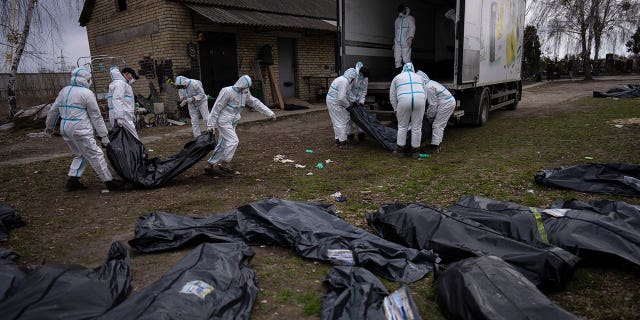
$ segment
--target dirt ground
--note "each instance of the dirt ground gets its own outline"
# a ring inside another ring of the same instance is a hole
[[[524,88],[521,102],[519,104],[516,112],[497,110],[491,113],[490,117],[494,119],[516,117],[525,117],[536,114],[541,115],[552,114],[556,111],[562,111],[571,106],[565,103],[587,96],[591,96],[593,91],[604,91],[622,85],[640,82],[640,76],[604,77],[600,80],[588,81],[558,81],[534,83]],[[62,139],[29,138],[24,135],[18,136],[3,131],[0,135],[0,166],[35,162],[68,155],[66,144]],[[144,143],[172,136],[189,136],[190,128],[184,127],[169,126],[138,129]],[[284,118],[288,121],[278,121],[268,124],[268,131],[276,136],[289,136],[294,139],[299,139],[297,124],[302,120]],[[260,135],[253,135],[258,129],[245,125],[239,127],[238,131],[242,142],[241,150],[255,144],[261,145]],[[304,126],[313,132],[320,130],[331,130],[328,114],[324,113],[304,117],[314,117],[312,121],[304,121]],[[328,134],[314,136],[318,141],[306,141],[310,145],[317,145],[319,141],[325,141]],[[247,131],[247,137],[242,136],[243,131]],[[238,165],[243,166],[242,159],[236,159],[240,161]],[[242,156],[250,163],[253,161]],[[259,124],[258,128],[263,128]]]
[[[90,168],[82,178],[90,188],[86,191],[67,193],[63,189],[70,160],[67,147],[62,138],[29,138],[24,134],[0,133],[0,170],[15,166],[14,174],[22,177],[4,177],[0,182],[0,202],[6,202],[17,208],[28,221],[29,226],[11,231],[9,247],[17,247],[30,252],[18,252],[23,255],[20,261],[27,264],[36,264],[43,261],[59,263],[77,263],[85,265],[96,265],[102,262],[111,242],[115,240],[130,240],[133,236],[133,225],[138,217],[153,208],[187,215],[200,216],[227,211],[251,201],[259,200],[269,196],[285,198],[290,190],[286,183],[277,186],[264,184],[261,178],[279,165],[271,160],[275,154],[286,154],[292,157],[305,157],[304,150],[312,148],[317,153],[333,153],[334,160],[345,158],[347,153],[334,147],[332,129],[327,111],[315,112],[292,116],[282,116],[276,121],[264,121],[241,124],[237,130],[241,142],[233,162],[233,168],[243,173],[238,177],[213,179],[201,174],[205,164],[204,160],[179,176],[165,187],[151,190],[129,190],[125,192],[101,193],[102,185]],[[523,90],[523,98],[516,111],[495,111],[490,114],[491,119],[548,115],[567,108],[566,102],[592,95],[592,91],[604,91],[621,85],[640,82],[637,77],[591,81],[558,81],[541,83]],[[176,152],[180,145],[191,138],[191,128],[170,126],[154,128],[142,128],[138,132],[152,156],[166,157]],[[181,251],[158,255],[140,255],[132,251],[134,283],[134,292],[146,286],[170,269],[186,252]],[[265,248],[254,248],[257,254],[253,261],[257,265],[268,259],[288,260],[293,253]],[[204,208],[195,200],[215,191],[215,206]],[[28,192],[13,189],[9,183],[13,178],[27,182],[33,189]],[[272,318],[288,318],[286,309],[280,309]],[[321,286],[316,280],[305,280],[308,286]],[[317,269],[317,263],[305,261],[310,269]],[[269,284],[261,281],[261,286],[267,289]],[[247,194],[246,185],[252,185],[251,191]],[[292,318],[299,317],[297,313],[291,313]]]

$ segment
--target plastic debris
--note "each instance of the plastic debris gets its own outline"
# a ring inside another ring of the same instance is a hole
[[[326,159],[325,162],[327,164],[334,162],[334,161],[330,159]]]
[[[430,156],[430,154],[428,154],[420,153],[419,156],[419,158],[429,158]]]
[[[340,202],[344,202],[346,201],[346,197],[343,196],[340,191],[339,191],[335,193],[330,195],[331,198],[335,199],[335,201]]]
[[[351,266],[355,265],[352,251],[347,249],[327,249],[327,259],[336,265],[345,266]]]
[[[49,135],[43,132],[37,132],[35,133],[29,133],[28,132],[27,137],[32,138],[47,138],[48,136]]]
[[[309,149],[305,150],[306,154],[307,153],[313,154],[315,152],[313,150]]]
[[[310,176],[314,174],[311,172],[309,172],[305,175]]]
[[[296,164],[295,167],[298,168],[306,168],[306,165]]]
[[[589,156],[585,156],[584,159],[589,160],[593,160],[594,158]]]
[[[625,125],[616,124],[618,125],[614,125],[614,127],[619,128],[623,128],[624,126]]]
[[[273,159],[275,162],[286,163],[292,163],[295,161],[288,159],[287,159],[285,155],[281,155],[279,154],[275,156],[274,155]]]
[[[323,163],[322,162],[318,162],[320,163],[317,163],[316,168],[321,169],[325,168],[324,167]]]

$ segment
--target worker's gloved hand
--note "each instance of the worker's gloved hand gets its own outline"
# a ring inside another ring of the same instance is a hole
[[[434,118],[435,119],[436,114],[435,110],[431,110],[427,109],[426,116],[427,118],[432,120],[431,122],[432,122]]]
[[[275,121],[277,117],[276,117],[275,113],[271,115],[270,118]]]
[[[188,103],[187,99],[183,99],[180,103],[180,106],[183,107]]]
[[[215,133],[215,127],[208,127],[207,130],[207,132],[214,133]]]
[[[44,133],[49,137],[51,137],[53,134],[53,129],[49,128],[45,128]]]
[[[188,103],[193,103],[195,101],[195,97],[191,97],[187,99],[186,99]]]
[[[123,127],[124,123],[123,119],[115,119],[115,125],[118,127]]]
[[[108,137],[106,136],[102,137],[101,138],[101,143],[103,147],[107,147],[110,143],[110,141]]]

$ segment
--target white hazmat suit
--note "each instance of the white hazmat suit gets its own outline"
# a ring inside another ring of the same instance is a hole
[[[442,84],[430,79],[422,70],[417,72],[423,77],[428,106],[426,113],[427,113],[427,118],[432,124],[432,134],[431,145],[435,146],[439,146],[443,139],[444,130],[449,120],[455,109],[456,103],[455,99],[447,89]]]
[[[424,90],[424,82],[422,77],[415,72],[412,62],[404,65],[403,71],[392,80],[390,87],[390,102],[396,114],[398,122],[397,143],[398,147],[404,147],[406,143],[408,129],[411,123],[411,144],[412,148],[420,148],[421,140],[422,123],[424,115],[426,98]]]
[[[368,89],[368,77],[363,76],[359,70],[364,66],[362,62],[358,61],[355,68],[357,75],[352,88],[348,93],[348,99],[351,104],[355,103],[359,105],[363,105],[365,101]],[[365,133],[352,121],[350,121],[351,133],[357,133],[359,137]]]
[[[121,126],[128,130],[136,139],[139,139],[135,126],[135,102],[132,88],[128,82],[117,67],[111,67],[110,74],[112,81],[109,86],[108,97],[109,120],[112,127]]]
[[[399,68],[403,66],[403,63],[411,63],[411,48],[416,28],[414,17],[410,15],[410,9],[405,6],[405,10],[399,14],[395,21],[395,33],[393,50],[395,62],[395,67]]]
[[[326,98],[326,103],[332,123],[334,132],[334,137],[342,146],[346,143],[350,127],[350,115],[346,108],[350,106],[348,95],[352,88],[357,75],[356,69],[350,68],[344,72],[344,74],[333,80],[329,88]]]
[[[181,101],[181,106],[187,104],[194,136],[197,137],[201,135],[200,115],[205,122],[207,119],[209,114],[208,105],[208,98],[204,91],[201,81],[187,78],[183,76],[177,76],[175,83],[178,86],[185,86],[185,89],[178,89],[178,94]]]
[[[251,78],[247,75],[242,75],[234,85],[222,88],[208,117],[207,124],[208,130],[213,130],[217,128],[219,132],[218,139],[218,143],[208,161],[210,165],[220,164],[221,161],[227,163],[231,161],[239,144],[239,140],[237,135],[235,129],[241,117],[241,113],[245,106],[251,107],[263,114],[275,120],[276,114],[262,103],[262,102],[251,95],[249,89],[251,86]]]
[[[74,156],[68,173],[69,177],[77,178],[81,177],[88,162],[103,182],[111,181],[113,179],[106,162],[102,149],[98,146],[94,137],[94,130],[101,139],[103,144],[109,144],[108,133],[94,94],[89,88],[91,83],[91,74],[86,68],[77,68],[72,71],[71,84],[60,91],[47,116],[46,123],[46,132],[53,132],[58,120],[61,121],[60,132]]]

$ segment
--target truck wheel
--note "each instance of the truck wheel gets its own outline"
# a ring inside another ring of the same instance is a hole
[[[484,126],[488,120],[489,112],[491,105],[491,99],[489,90],[486,88],[484,88],[481,93],[477,102],[477,106],[478,110],[476,124],[478,126]]]

